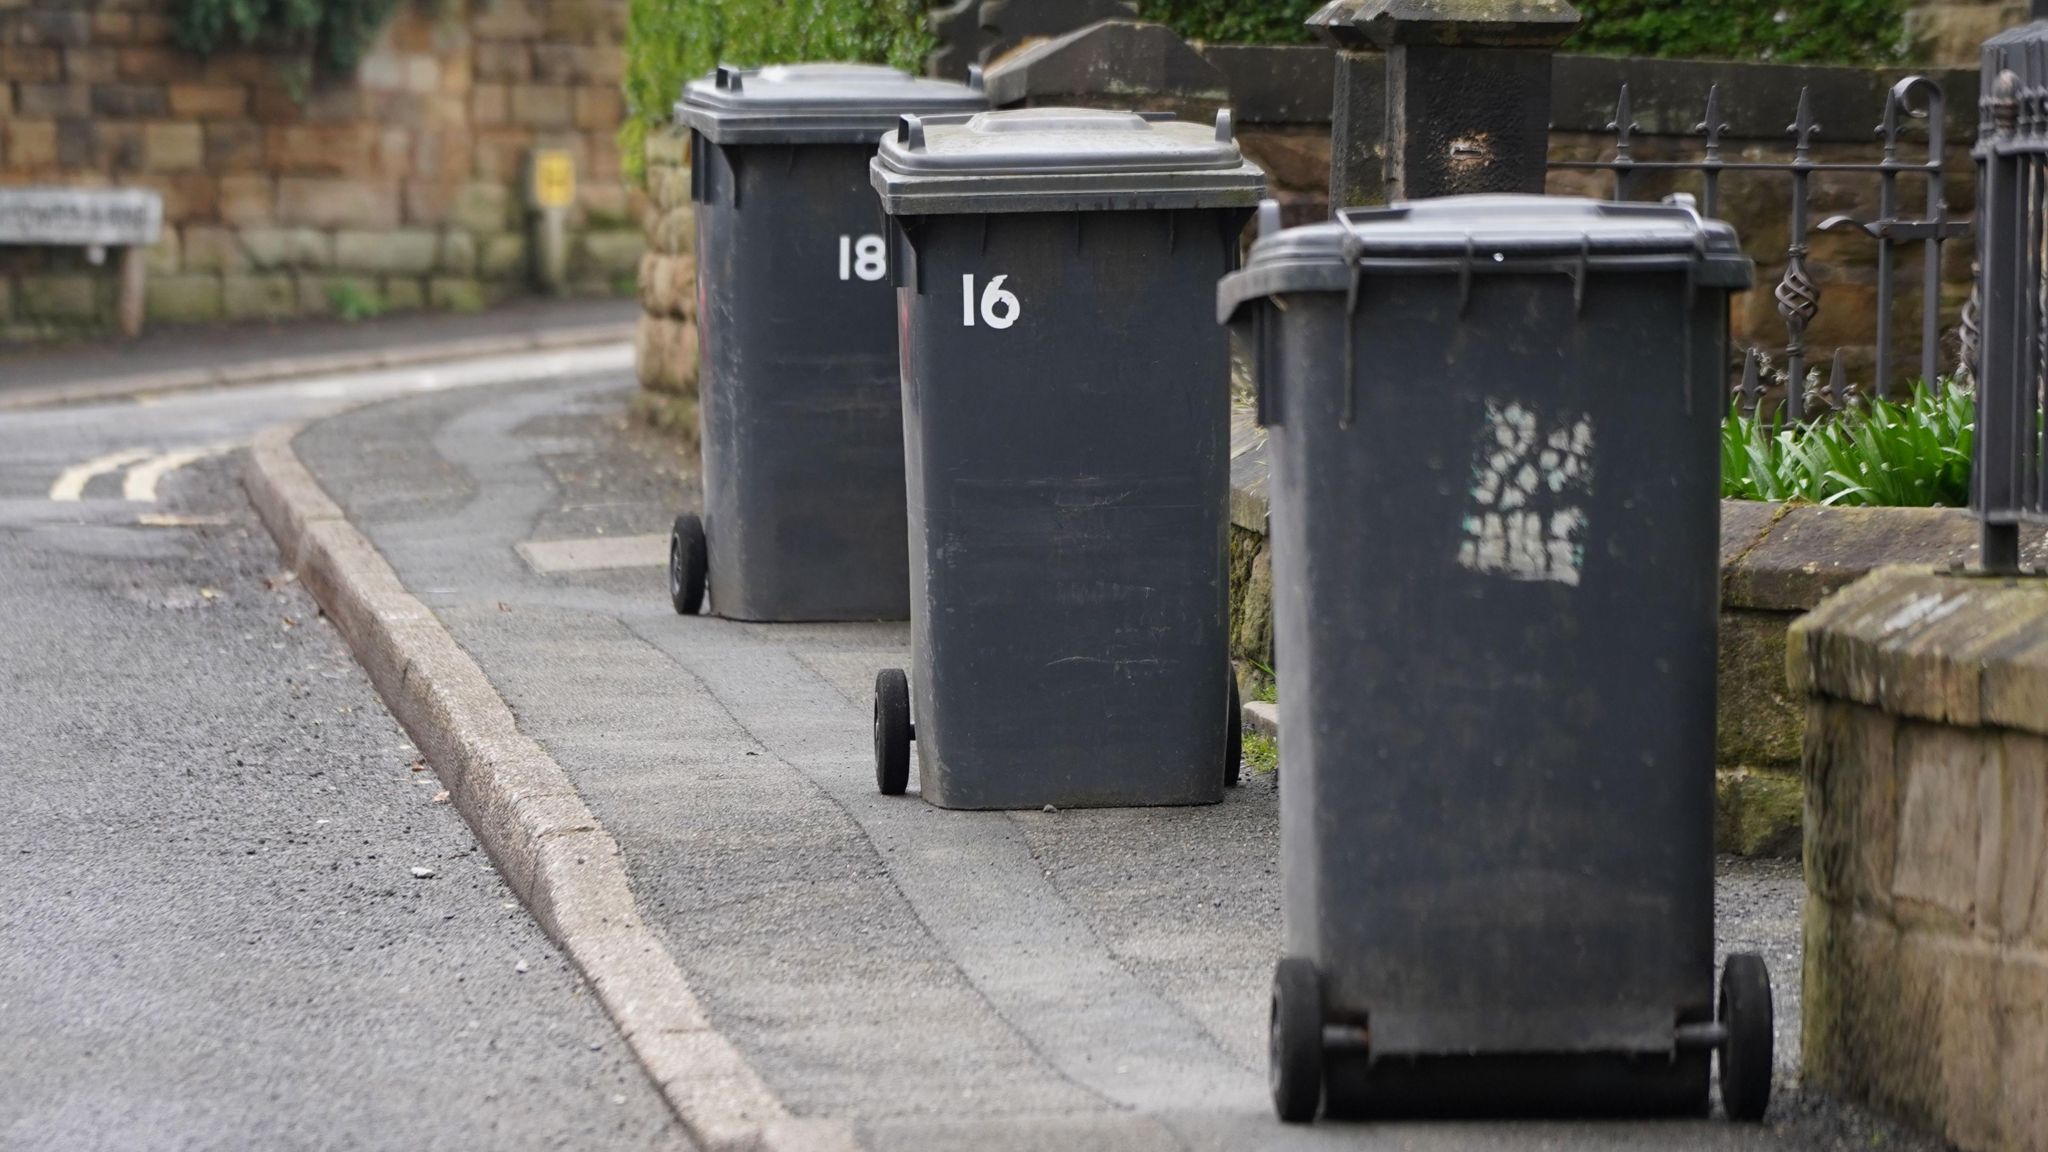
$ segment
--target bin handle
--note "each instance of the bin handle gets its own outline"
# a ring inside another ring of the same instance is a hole
[[[688,140],[690,176],[689,191],[692,204],[702,203],[705,193],[705,161],[701,136],[693,129],[689,129]]]
[[[1582,319],[1590,270],[1590,236],[1582,234],[1581,241],[1576,262],[1568,274],[1573,283],[1574,316]]]
[[[1269,428],[1277,422],[1276,402],[1272,394],[1275,374],[1270,361],[1276,354],[1270,329],[1274,305],[1268,301],[1258,303],[1253,310],[1253,354],[1254,412],[1256,423],[1263,428]]]
[[[1356,318],[1364,269],[1355,261],[1349,264],[1350,273],[1346,304],[1346,320],[1344,330],[1344,397],[1338,424],[1340,430],[1349,430],[1355,422],[1357,385]]]
[[[743,92],[742,70],[735,66],[720,64],[715,68],[714,81],[716,88],[737,94]]]
[[[1465,257],[1459,273],[1459,299],[1458,316],[1461,320],[1467,317],[1469,310],[1474,271],[1477,260],[1476,238],[1468,232],[1465,237]]]
[[[905,114],[900,116],[896,134],[897,143],[910,150],[923,150],[926,146],[924,126],[920,117],[912,114]]]

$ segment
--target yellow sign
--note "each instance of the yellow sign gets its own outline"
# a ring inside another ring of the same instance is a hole
[[[573,154],[564,150],[539,150],[534,153],[532,167],[532,194],[536,206],[543,209],[566,209],[572,206],[576,198],[576,174]]]

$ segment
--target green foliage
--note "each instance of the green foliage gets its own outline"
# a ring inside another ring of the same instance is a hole
[[[1256,659],[1246,658],[1245,660],[1258,674],[1256,680],[1258,685],[1253,694],[1253,699],[1271,703],[1277,703],[1277,676],[1273,668]]]
[[[1885,63],[1901,59],[1905,39],[1900,0],[1573,0],[1585,20],[1566,51],[1645,56],[1841,63]],[[1187,39],[1207,42],[1300,43],[1314,39],[1304,22],[1321,6],[1321,0],[1139,0],[1141,18],[1171,25]]]
[[[747,66],[800,61],[854,61],[888,63],[917,73],[933,43],[924,25],[925,2],[918,0],[631,0],[627,41],[627,123],[620,136],[623,156],[636,179],[644,159],[643,145],[649,128],[667,123],[684,84],[723,63]]]
[[[1776,414],[1767,422],[1732,409],[1722,428],[1722,490],[1726,498],[1767,501],[1801,500],[1826,505],[1905,507],[1966,507],[1969,501],[1976,403],[1974,395],[1944,383],[1933,387],[1917,383],[1909,400],[1900,403],[1878,398],[1859,402],[1831,417],[1787,426]]]
[[[229,46],[256,47],[308,53],[318,64],[342,73],[351,70],[401,0],[176,0],[173,15],[176,38],[183,47],[204,54]]]
[[[1667,57],[1866,64],[1894,62],[1903,56],[1906,38],[1898,0],[1623,0],[1573,0],[1585,20],[1566,50],[1586,52]]]
[[[1257,732],[1245,731],[1242,735],[1242,749],[1241,766],[1246,773],[1254,775],[1267,775],[1279,770],[1278,744],[1271,738]]]
[[[333,281],[327,286],[326,293],[330,306],[338,317],[349,324],[378,317],[384,313],[385,305],[375,291],[352,281]]]
[[[1254,4],[1242,0],[1139,0],[1140,18],[1172,27],[1186,39],[1205,42],[1278,44],[1311,42],[1315,37],[1304,21],[1322,6],[1323,0],[1263,0]]]

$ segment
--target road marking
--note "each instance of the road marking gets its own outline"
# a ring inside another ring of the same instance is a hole
[[[635,568],[662,567],[667,563],[669,540],[668,535],[653,534],[630,536],[577,538],[540,541],[521,541],[514,548],[537,573],[543,574]]]
[[[77,502],[82,500],[87,486],[95,478],[125,469],[122,499],[133,502],[154,503],[157,499],[156,490],[164,475],[203,459],[233,450],[234,444],[220,443],[158,452],[144,448],[122,449],[65,469],[50,488],[49,499],[54,502]]]
[[[124,480],[123,499],[135,502],[156,502],[156,486],[166,474],[203,459],[230,450],[230,445],[212,445],[166,452],[130,468]]]
[[[225,526],[230,523],[229,517],[222,514],[185,515],[161,513],[144,513],[137,516],[137,526],[173,528]]]
[[[49,499],[55,502],[75,502],[81,499],[86,486],[93,478],[128,466],[151,456],[150,449],[130,448],[111,453],[68,468],[60,475],[50,490]]]

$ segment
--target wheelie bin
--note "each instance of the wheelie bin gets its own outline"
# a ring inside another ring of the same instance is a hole
[[[802,64],[743,70],[725,67],[686,86],[675,116],[689,133],[696,242],[704,514],[677,517],[670,544],[669,593],[678,613],[700,612],[709,586],[713,609],[724,617],[759,621],[904,619],[908,610],[901,415],[885,220],[867,183],[867,166],[878,142],[903,112],[977,109],[987,102],[976,90],[868,65]]]
[[[1237,773],[1237,713],[1227,645],[1228,339],[1208,318],[1216,279],[1237,265],[1242,229],[1264,188],[1264,174],[1241,155],[1224,114],[1215,127],[1105,110],[1039,108],[946,117],[906,117],[872,162],[873,183],[891,220],[898,288],[910,532],[912,671],[886,670],[877,679],[874,731],[878,785],[885,794],[905,792],[914,739],[923,800],[940,807],[987,809],[1216,803]]]
[[[1271,522],[1284,779],[1280,802],[1285,950],[1273,989],[1271,1075],[1281,1118],[1394,1113],[1704,1114],[1714,1053],[1727,1114],[1757,1120],[1767,1105],[1772,1070],[1771,990],[1760,958],[1730,958],[1715,1003],[1713,874],[1719,425],[1723,411],[1729,299],[1752,275],[1730,226],[1700,218],[1687,203],[1626,204],[1527,196],[1475,196],[1344,211],[1334,221],[1282,231],[1271,206],[1243,269],[1219,285],[1219,315],[1250,344],[1260,421],[1269,430]]]

